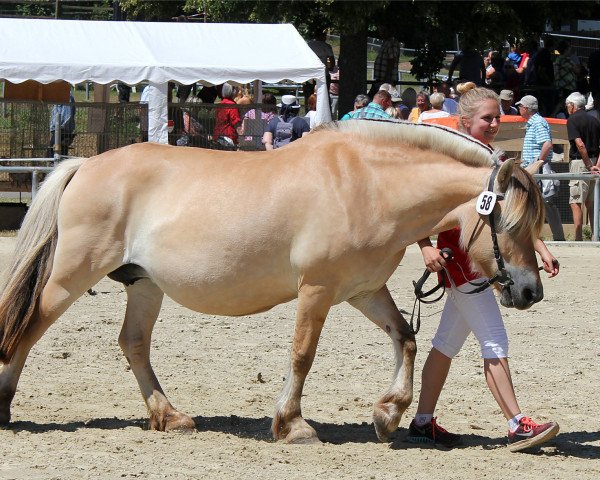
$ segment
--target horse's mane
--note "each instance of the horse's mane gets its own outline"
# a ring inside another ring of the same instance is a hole
[[[515,166],[506,194],[499,226],[499,228],[514,232],[517,236],[529,231],[536,238],[538,238],[545,220],[545,215],[544,204],[540,188],[534,180],[532,176],[523,169]]]
[[[477,140],[454,129],[439,125],[424,123],[415,123],[398,120],[361,119],[356,121],[333,122],[319,126],[314,130],[336,130],[342,132],[347,132],[363,138],[406,144],[446,154],[466,164],[476,166],[494,166],[496,159],[492,157],[493,150]]]
[[[407,144],[446,154],[466,164],[476,166],[493,166],[498,164],[504,153],[498,150],[494,150],[475,139],[454,129],[435,124],[415,123],[398,120],[361,119],[360,121],[333,122],[319,126],[314,130],[324,130],[346,132],[364,138]],[[544,220],[543,201],[540,190],[530,175],[520,167],[515,166],[506,194],[499,227],[519,234],[530,231],[533,236],[539,236]]]

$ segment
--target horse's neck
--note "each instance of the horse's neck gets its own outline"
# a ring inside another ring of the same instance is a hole
[[[475,200],[483,190],[491,172],[491,167],[469,167],[463,166],[451,166],[427,173],[422,177],[418,174],[410,181],[419,187],[414,200],[419,210],[418,216],[413,214],[409,220],[410,227],[419,239],[459,226],[475,208]]]

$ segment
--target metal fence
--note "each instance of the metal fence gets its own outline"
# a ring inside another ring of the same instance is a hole
[[[588,195],[592,198],[592,208],[589,214],[593,220],[593,229],[590,228],[589,238],[593,241],[598,242],[600,238],[599,230],[600,210],[600,175],[590,174],[555,173],[553,174],[537,174],[533,176],[539,180],[545,179],[552,180],[560,180],[557,197],[552,202],[557,206],[563,227],[571,226],[573,222],[571,209],[569,203],[569,181],[574,180],[582,180],[590,182],[590,186]],[[552,164],[552,168],[559,173],[562,169],[568,172],[568,164],[563,163],[561,164]],[[568,228],[565,228],[565,236],[567,240],[573,240],[573,232],[570,232]],[[589,224],[584,220],[584,225]]]

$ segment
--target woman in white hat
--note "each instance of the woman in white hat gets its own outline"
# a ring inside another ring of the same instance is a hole
[[[306,120],[297,116],[300,106],[295,95],[283,95],[281,102],[278,106],[280,109],[280,115],[272,119],[268,124],[263,137],[263,142],[265,146],[266,150],[272,150],[283,146],[301,137],[310,131],[310,127]]]

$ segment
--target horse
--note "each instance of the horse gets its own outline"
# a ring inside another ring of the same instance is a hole
[[[385,284],[399,264],[408,246],[425,237],[460,225],[475,268],[490,278],[496,269],[494,250],[499,250],[512,284],[497,285],[503,305],[525,309],[544,297],[533,245],[544,221],[543,200],[533,177],[512,159],[498,162],[498,153],[468,136],[443,127],[394,121],[357,120],[324,125],[284,148],[268,152],[226,152],[148,143],[126,146],[88,158],[62,161],[41,187],[23,223],[0,302],[0,424],[10,423],[10,408],[29,350],[76,299],[106,276],[125,285],[128,306],[118,341],[137,381],[148,410],[150,429],[170,432],[195,430],[194,420],[171,405],[154,372],[149,357],[151,334],[165,294],[193,311],[232,317],[262,312],[286,301],[298,299],[289,370],[276,406],[271,428],[274,439],[291,443],[320,442],[316,432],[302,416],[300,398],[330,306],[346,301],[390,336],[397,360],[391,385],[373,407],[375,434],[386,442],[412,400],[416,344],[414,332],[397,307]],[[489,189],[499,195],[489,216],[476,212],[477,195]]]

